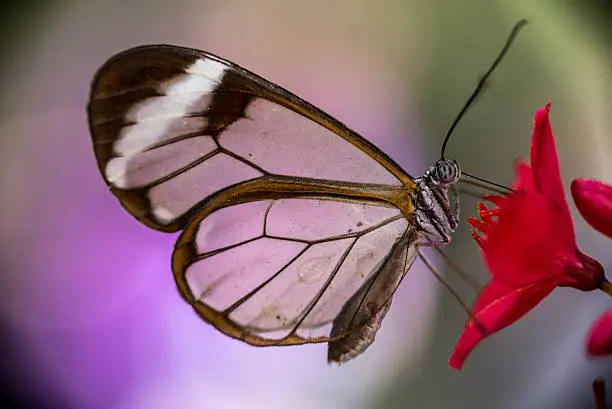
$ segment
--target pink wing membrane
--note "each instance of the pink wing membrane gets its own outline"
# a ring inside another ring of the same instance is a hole
[[[194,244],[200,254],[186,270],[185,279],[194,299],[228,315],[230,320],[256,336],[282,338],[292,333],[304,337],[329,336],[332,323],[348,300],[374,275],[389,252],[408,227],[408,222],[396,209],[356,203],[309,199],[283,199],[274,201],[258,201],[223,208],[214,212],[200,223]]]
[[[257,98],[246,109],[246,119],[237,121],[221,134],[219,142],[222,146],[273,174],[341,181],[396,185],[401,185],[399,181],[377,162],[358,148],[328,129],[303,116],[297,114],[289,109],[269,101]]]

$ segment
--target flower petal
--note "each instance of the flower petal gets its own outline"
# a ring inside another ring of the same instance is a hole
[[[608,237],[612,238],[612,186],[606,184],[596,180],[584,179],[575,179],[571,185],[571,193],[578,210],[584,219],[595,229]]]
[[[548,295],[552,292],[556,285],[554,281],[542,281],[531,283],[519,288],[512,288],[493,280],[484,287],[479,296],[474,308],[474,317],[477,321],[477,326],[473,320],[469,320],[457,344],[449,361],[449,365],[453,368],[459,370],[469,354],[483,339],[492,334],[499,331],[515,322],[536,306]]]
[[[517,160],[514,166],[516,175],[511,187],[515,190],[523,190],[529,192],[535,191],[535,188],[532,174],[531,169],[527,163],[522,160]]]
[[[598,318],[592,326],[587,336],[587,353],[593,356],[598,356],[612,354],[612,308]]]
[[[564,215],[563,217],[567,219],[564,223],[572,223],[569,207],[565,198],[565,194],[561,177],[558,158],[553,134],[549,118],[550,103],[548,103],[545,108],[538,110],[535,115],[534,126],[530,150],[531,166],[535,188],[554,202],[562,211]]]
[[[566,264],[578,264],[572,224],[563,223],[563,212],[545,196],[536,192],[518,191],[509,195],[504,201],[497,216],[497,222],[487,228],[485,240],[482,244],[484,260],[489,270],[495,279],[515,287],[547,277],[562,275]]]
[[[500,206],[503,202],[505,199],[505,197],[499,195],[489,194],[483,196],[483,199],[492,203],[497,206]]]

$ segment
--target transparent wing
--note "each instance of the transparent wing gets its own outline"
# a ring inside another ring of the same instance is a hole
[[[173,257],[173,269],[180,292],[202,318],[228,335],[255,345],[283,345],[330,341],[359,330],[389,302],[394,290],[415,257],[406,255],[416,240],[416,233],[407,220],[397,208],[381,206],[375,203],[317,199],[293,198],[250,202],[230,206],[198,215],[184,231],[177,243]]]
[[[126,51],[112,58],[101,67],[93,81],[88,108],[89,124],[99,168],[111,190],[126,209],[143,223],[155,229],[170,232],[182,229],[203,206],[205,201],[222,191],[251,183],[253,192],[265,190],[274,181],[285,178],[284,182],[293,183],[297,180],[331,181],[364,185],[415,188],[411,177],[380,150],[341,123],[295,95],[234,64],[202,51],[172,46],[142,46]],[[262,199],[255,192],[247,200]]]
[[[415,246],[417,235],[415,229],[407,229],[402,236],[394,245],[379,267],[377,272],[364,282],[361,287],[345,304],[334,320],[331,333],[331,337],[344,336],[329,343],[328,352],[328,362],[342,363],[354,358],[362,353],[374,342],[376,334],[391,304],[393,296],[401,281],[416,258],[417,253]]]

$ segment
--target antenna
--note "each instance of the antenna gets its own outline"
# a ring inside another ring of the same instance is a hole
[[[489,77],[504,57],[520,31],[527,23],[527,19],[522,19],[514,26],[504,46],[499,54],[483,77],[480,79],[476,88],[456,118],[447,132],[442,146],[441,159],[444,159],[445,148],[450,137],[459,122],[476,98],[483,90]]]

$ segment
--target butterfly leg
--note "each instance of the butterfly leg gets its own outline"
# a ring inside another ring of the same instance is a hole
[[[421,247],[430,245],[433,243],[416,243],[416,249],[417,255],[420,259],[434,276],[450,293],[464,310],[467,314],[469,318],[484,335],[488,335],[488,331],[484,327],[474,315],[470,307],[465,303],[461,297],[441,275],[437,272],[433,266],[425,256],[421,250]]]
[[[460,220],[460,197],[458,193],[457,188],[453,185],[450,189],[450,191],[454,199],[453,214],[454,217],[457,222]]]
[[[431,215],[427,215],[425,212],[417,210],[414,217],[417,225],[421,231],[422,235],[426,236],[429,243],[439,245],[445,245],[451,242],[451,237],[449,233],[445,231],[442,227],[437,225],[435,217],[431,217]]]
[[[444,245],[450,243],[451,239],[451,233],[455,231],[458,225],[458,201],[456,200],[454,208],[451,208],[448,198],[446,189],[442,189],[437,187],[433,188],[427,185],[426,181],[420,183],[415,200],[415,208],[414,215],[415,221],[420,231],[424,234],[429,235],[430,241]],[[455,199],[457,199],[456,191],[452,190]]]
[[[463,300],[460,296],[442,276],[437,272],[433,266],[421,251],[422,244],[417,243],[416,247],[417,255],[434,276],[451,294],[462,307],[466,311],[471,318],[472,316],[471,310],[469,307]]]
[[[463,269],[448,256],[441,248],[439,243],[435,243],[431,241],[427,236],[422,236],[426,241],[417,243],[417,247],[430,247],[434,249],[444,260],[449,267],[469,286],[476,292],[479,292],[484,286],[479,282],[471,275]]]

